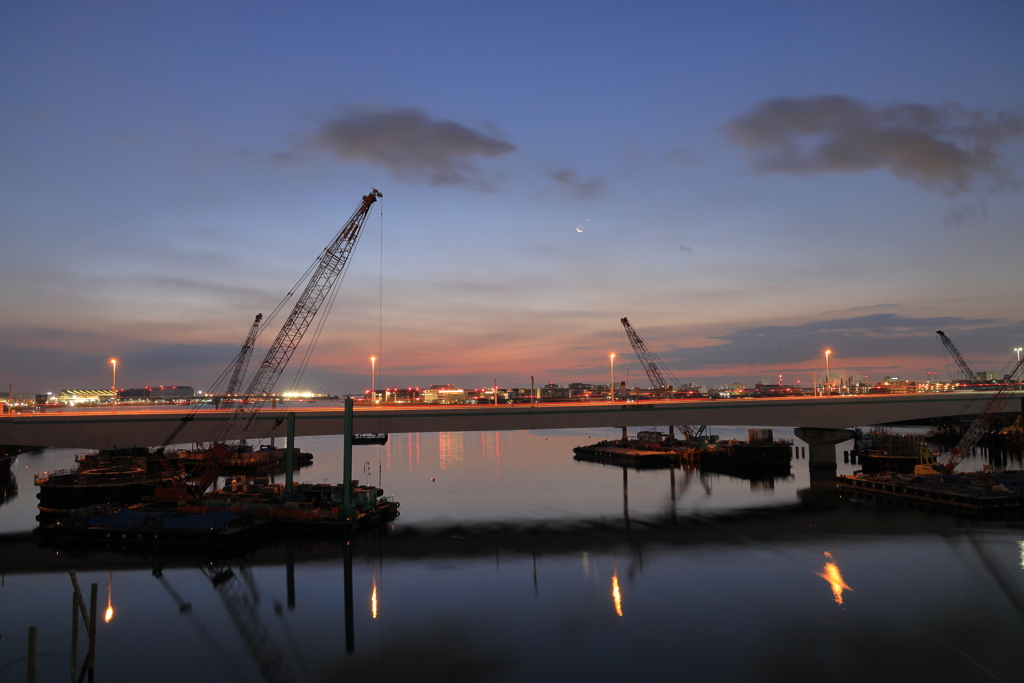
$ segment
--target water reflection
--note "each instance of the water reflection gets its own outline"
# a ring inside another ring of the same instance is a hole
[[[844,590],[852,590],[845,582],[838,566],[834,561],[829,561],[824,566],[822,572],[816,574],[824,579],[830,584],[834,597],[834,601],[839,604],[843,604],[842,594]],[[827,551],[823,554],[828,558],[833,559],[831,553]]]
[[[794,466],[796,481],[776,480],[776,491],[751,491],[750,482],[688,469],[620,473],[614,468],[571,461],[566,444],[580,435],[466,435],[460,462],[449,439],[441,477],[441,440],[425,434],[418,462],[419,435],[394,435],[387,446],[359,447],[356,470],[368,459],[403,505],[403,515],[387,531],[350,539],[300,539],[289,535],[229,552],[120,553],[117,545],[45,547],[29,536],[5,539],[0,551],[0,633],[23,633],[31,625],[67,650],[67,566],[75,566],[89,584],[108,579],[108,605],[112,608],[112,569],[120,575],[118,617],[100,627],[98,680],[145,680],[157,683],[293,680],[328,683],[344,680],[628,680],[665,677],[679,671],[678,642],[702,654],[685,662],[687,679],[730,681],[814,680],[842,658],[841,681],[877,677],[880,665],[908,680],[987,680],[968,656],[1004,680],[1014,680],[1024,615],[1014,597],[1024,585],[1024,532],[1019,527],[843,502],[828,508],[803,506],[795,492],[809,483],[806,469]],[[339,481],[333,442],[322,438],[311,478]],[[25,657],[24,645],[0,639],[0,668]],[[939,569],[931,583],[905,570],[909,565]],[[382,612],[383,570],[388,569],[388,615]],[[936,600],[936,589],[949,579],[959,587]],[[829,603],[812,573],[827,581],[835,600]],[[952,634],[958,648],[935,648],[933,643]],[[854,600],[837,563],[858,586]],[[67,664],[61,670],[39,680],[66,680]],[[15,663],[1,675],[25,680]],[[628,587],[631,620],[623,619]]]
[[[112,571],[110,571],[108,576],[107,589],[107,607],[104,616],[104,620],[107,624],[112,620],[114,613],[112,605],[112,594],[111,590],[112,584]]]
[[[621,596],[618,579],[617,571],[613,574],[612,581],[612,598],[616,614],[620,617],[623,616]]]
[[[0,473],[0,506],[4,505],[13,501],[18,496],[18,485],[17,478],[10,471]]]

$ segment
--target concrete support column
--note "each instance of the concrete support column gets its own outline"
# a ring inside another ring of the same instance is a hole
[[[805,504],[816,505],[835,505],[836,487],[835,479],[837,470],[836,445],[854,437],[854,431],[845,429],[805,428],[797,428],[794,432],[795,436],[808,444],[808,463],[810,487],[797,493]]]
[[[801,427],[794,430],[795,436],[808,444],[808,465],[811,470],[830,470],[834,473],[837,468],[835,445],[854,438],[855,434],[852,430],[840,429],[806,428]]]

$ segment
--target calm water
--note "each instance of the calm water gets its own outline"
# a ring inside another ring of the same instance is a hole
[[[312,541],[280,542],[237,561],[214,563],[181,557],[137,558],[105,552],[83,557],[56,556],[12,535],[35,527],[34,472],[70,466],[75,452],[53,449],[21,455],[15,467],[20,490],[0,508],[0,571],[0,681],[24,681],[27,627],[39,628],[39,681],[69,680],[71,588],[66,568],[76,567],[82,586],[98,583],[101,614],[110,599],[114,618],[98,627],[96,675],[99,681],[520,681],[626,680],[759,681],[895,679],[941,681],[1020,681],[1018,648],[1024,633],[1024,529],[1003,523],[979,523],[882,507],[805,508],[798,492],[810,486],[805,460],[794,461],[793,474],[769,487],[723,476],[628,470],[572,460],[572,446],[618,435],[616,430],[392,435],[389,445],[356,447],[354,476],[378,484],[401,502],[401,515],[388,533],[360,537],[350,546]],[[314,465],[297,474],[298,481],[340,481],[341,438],[301,438],[298,445],[314,454]],[[346,629],[346,552],[349,556],[351,628]],[[746,437],[746,429],[716,429],[724,437]]]

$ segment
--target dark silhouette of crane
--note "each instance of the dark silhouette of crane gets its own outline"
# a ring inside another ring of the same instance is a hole
[[[964,379],[973,381],[977,379],[977,375],[950,339],[940,330],[936,332],[939,336],[943,344],[960,369],[961,374],[964,375]]]
[[[620,321],[624,328],[631,345],[652,384],[653,389],[658,397],[668,399],[673,398],[673,387],[677,387],[678,383],[664,367],[663,361],[653,352],[648,347],[625,316]],[[686,441],[694,441],[706,430],[706,426],[678,425]],[[665,378],[666,374],[673,381],[670,385]]]
[[[256,315],[256,317],[244,342],[234,360],[232,364],[233,368],[231,376],[225,392],[225,397],[231,397],[235,396],[241,383],[247,372],[250,359],[252,354],[262,317],[262,313]]]

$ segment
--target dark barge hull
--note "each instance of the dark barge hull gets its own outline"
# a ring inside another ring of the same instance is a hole
[[[674,467],[678,467],[680,461],[674,454],[656,451],[645,451],[627,448],[610,446],[582,446],[574,448],[574,460],[641,469],[654,469]]]
[[[292,520],[280,518],[255,518],[248,516],[241,518],[241,522],[222,529],[167,529],[151,527],[110,528],[77,524],[63,523],[41,527],[36,531],[42,546],[62,549],[123,551],[139,553],[155,551],[196,552],[203,554],[216,551],[235,552],[239,549],[261,544],[276,537],[300,537],[320,538],[345,537],[364,532],[387,524],[398,516],[398,502],[387,502],[347,519]]]
[[[132,505],[152,500],[157,481],[134,481],[133,482],[90,484],[50,484],[40,485],[37,495],[40,511],[50,513],[59,513],[96,504],[111,504]]]
[[[1019,514],[1024,513],[1024,494],[983,490],[937,484],[917,484],[880,477],[852,477],[841,475],[836,478],[838,492],[856,499],[903,503],[920,508],[988,515]]]

